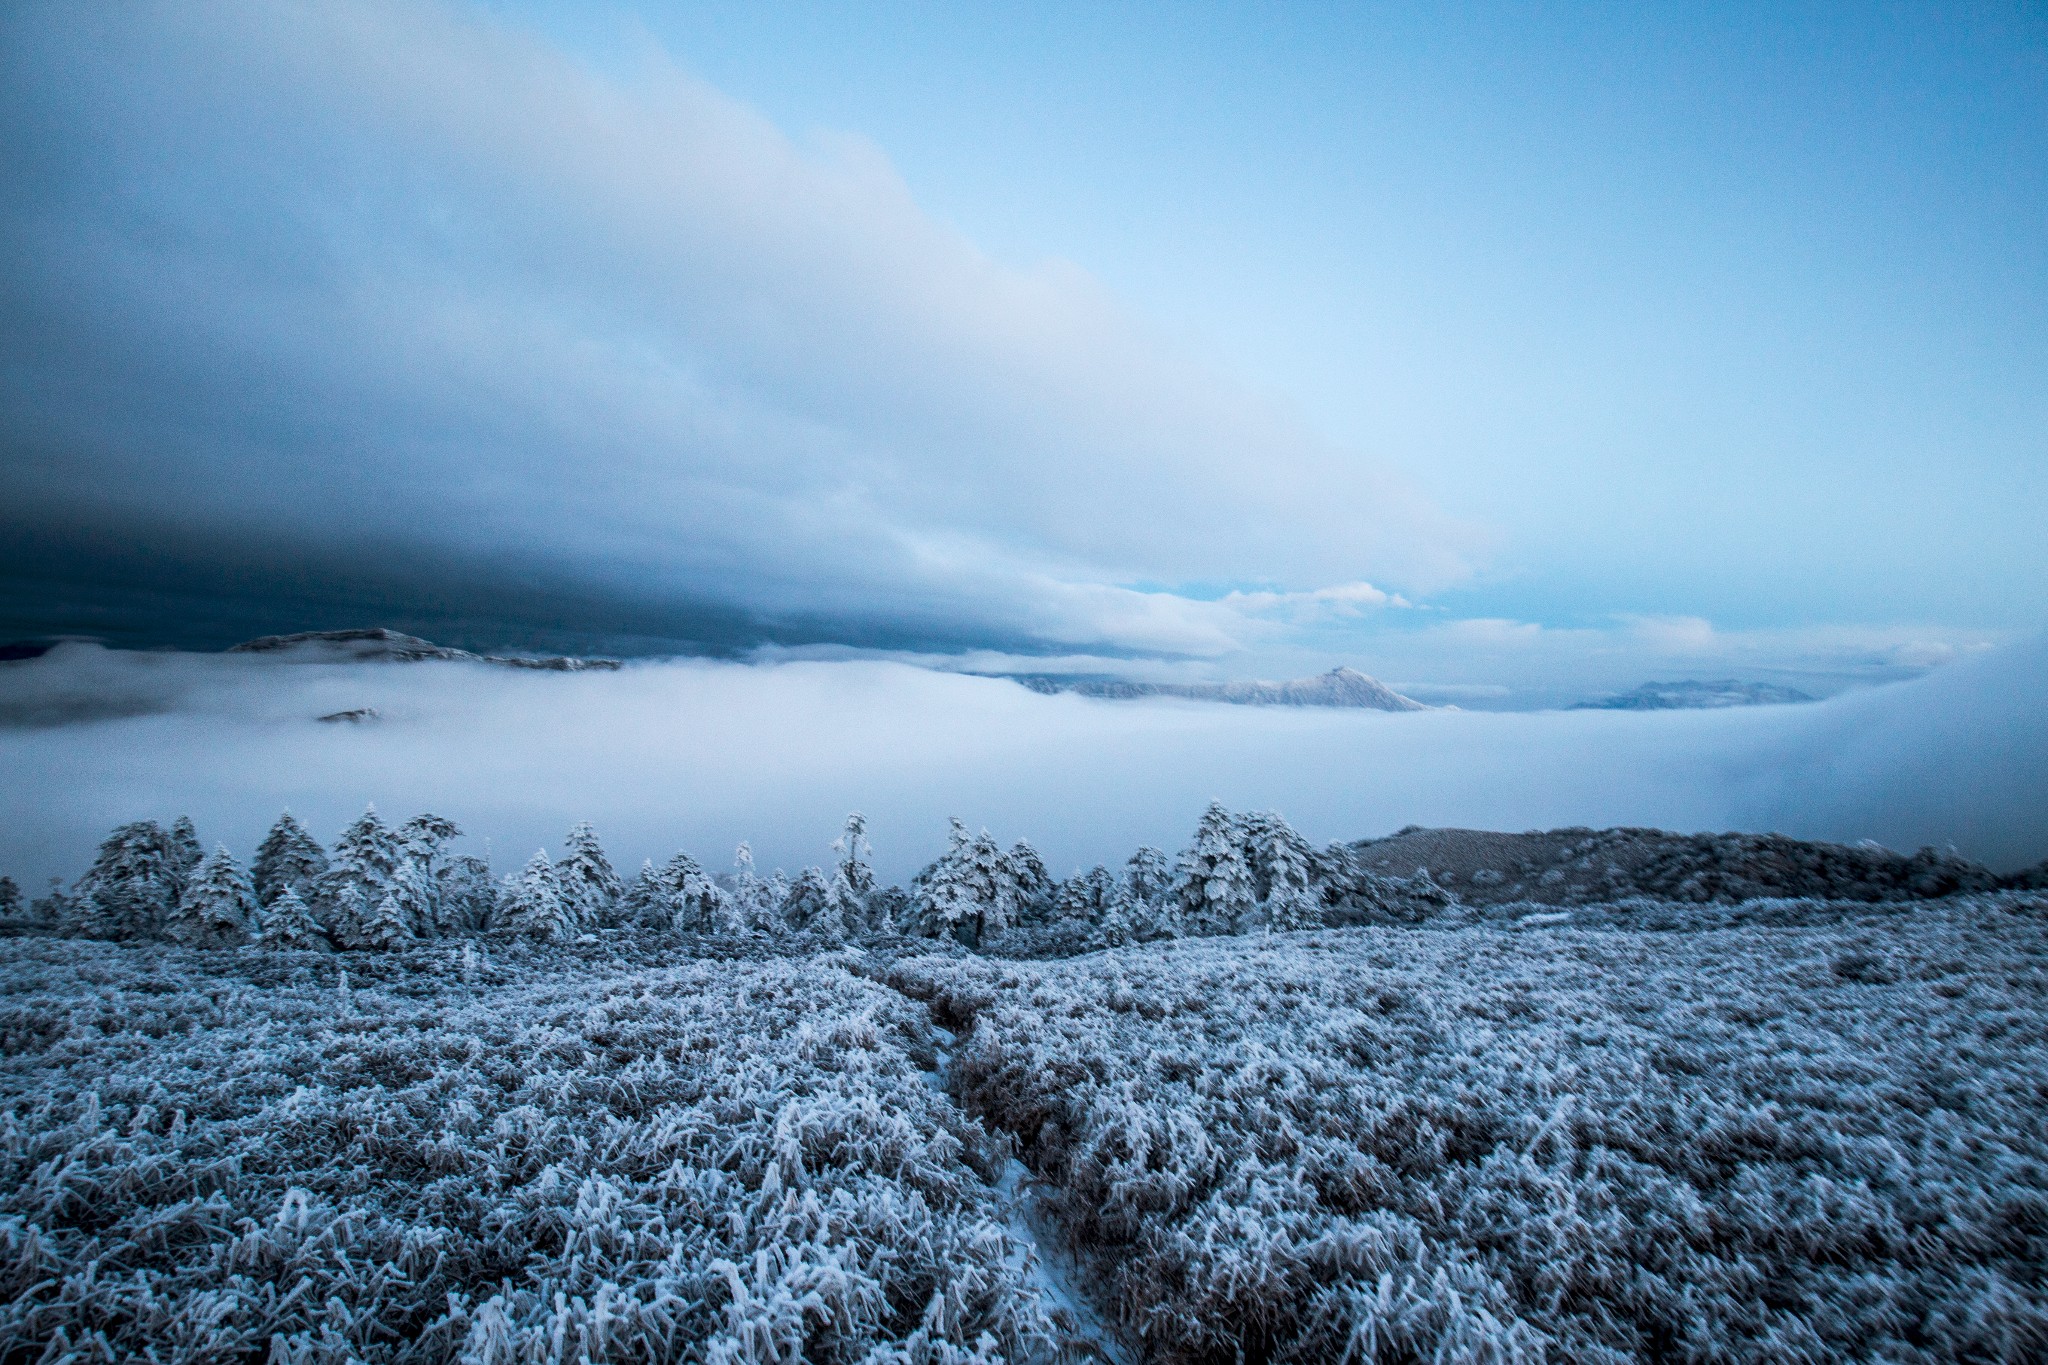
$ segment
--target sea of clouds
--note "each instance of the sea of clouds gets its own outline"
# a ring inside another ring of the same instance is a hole
[[[1206,802],[1280,811],[1317,842],[1386,833],[1409,823],[1515,830],[1570,825],[1762,830],[1844,841],[1872,838],[1899,849],[1948,844],[2004,870],[2048,857],[2048,728],[2040,724],[2048,635],[1950,665],[1922,679],[1855,691],[1818,704],[1709,712],[1380,713],[1041,696],[1013,683],[881,661],[750,663],[677,660],[630,664],[616,672],[561,674],[461,663],[304,663],[266,656],[123,652],[74,643],[0,671],[0,869],[32,891],[51,875],[76,876],[107,829],[124,820],[192,815],[203,838],[247,855],[286,806],[324,838],[370,803],[394,818],[430,809],[455,818],[502,872],[589,818],[622,868],[681,848],[720,868],[740,840],[752,841],[764,866],[822,863],[847,811],[869,815],[880,871],[904,879],[943,848],[948,815],[1038,844],[1055,872],[1125,857],[1138,844],[1180,847]],[[319,722],[320,715],[368,706],[380,714],[367,723]]]

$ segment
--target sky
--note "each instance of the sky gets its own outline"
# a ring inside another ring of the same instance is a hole
[[[1812,7],[642,5],[341,1],[316,5],[9,5],[0,28],[0,631],[216,648],[261,631],[392,624],[460,643],[762,658],[845,657],[1170,676],[1289,676],[1347,662],[1440,702],[1549,702],[1665,676],[1786,678],[1820,691],[1905,676],[2041,629],[2048,542],[2048,18],[2038,6]]]

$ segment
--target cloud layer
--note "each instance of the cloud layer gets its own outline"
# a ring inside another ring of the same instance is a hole
[[[1458,579],[1473,541],[1396,479],[1159,344],[1075,267],[1001,264],[923,213],[880,151],[852,136],[797,141],[653,53],[631,77],[603,75],[477,13],[397,0],[334,3],[11,7],[0,29],[0,236],[14,265],[0,282],[0,507],[34,560],[103,579],[262,591],[283,576],[312,596],[563,617],[556,599],[608,603],[645,629],[781,638],[1221,653],[1241,641],[1244,613],[1182,594],[1187,585],[1260,583],[1283,595],[1372,580],[1415,592]]]
[[[1178,848],[1207,801],[1281,810],[1318,841],[1389,832],[1409,822],[1515,830],[1576,824],[1767,830],[1845,841],[1871,837],[1901,849],[1948,843],[2003,868],[2048,857],[2048,731],[2038,724],[2048,636],[1906,681],[1808,705],[1711,712],[1366,713],[1042,696],[1009,682],[869,661],[746,666],[702,661],[633,664],[618,673],[540,674],[469,664],[310,666],[262,656],[131,653],[68,645],[38,661],[0,666],[0,869],[26,884],[83,868],[97,839],[120,820],[193,814],[204,836],[248,853],[284,806],[329,835],[372,800],[392,815],[434,809],[455,818],[506,867],[588,817],[628,866],[682,848],[717,866],[746,838],[770,865],[819,862],[847,810],[867,812],[887,875],[905,878],[941,848],[948,814],[1038,843],[1057,870],[1125,856],[1140,842]],[[320,724],[314,716],[370,705],[384,718],[366,726]]]

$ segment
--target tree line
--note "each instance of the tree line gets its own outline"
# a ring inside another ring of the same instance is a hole
[[[1346,844],[1315,849],[1276,812],[1235,814],[1212,802],[1177,858],[1144,846],[1116,870],[1102,865],[1056,880],[1028,841],[1002,846],[954,818],[947,849],[903,887],[878,884],[864,815],[849,814],[830,866],[760,875],[748,844],[738,846],[731,870],[713,874],[683,851],[658,866],[649,859],[630,881],[620,878],[588,821],[569,830],[561,859],[539,850],[519,871],[497,878],[485,858],[449,849],[462,832],[446,817],[422,813],[392,828],[370,807],[325,847],[288,811],[277,820],[246,866],[223,845],[204,853],[192,821],[136,821],[111,831],[84,875],[25,906],[15,882],[0,876],[0,924],[14,931],[121,941],[171,941],[193,947],[261,946],[283,950],[392,950],[443,938],[482,934],[563,943],[611,930],[661,931],[736,939],[785,938],[833,944],[890,935],[951,936],[974,948],[992,939],[1056,935],[1077,946],[1107,946],[1181,936],[1313,928],[1329,924],[1420,920],[1450,899],[1426,875],[1397,879],[1369,870]]]

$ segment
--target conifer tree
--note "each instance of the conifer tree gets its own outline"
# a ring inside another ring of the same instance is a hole
[[[842,876],[829,882],[820,868],[805,868],[791,885],[782,902],[781,919],[790,930],[811,934],[832,942],[842,942],[848,935],[844,909],[834,889],[834,881],[844,881]]]
[[[1010,885],[1008,916],[1011,923],[1028,923],[1042,918],[1049,912],[1056,885],[1034,847],[1027,840],[1017,840],[1006,856],[1004,872]]]
[[[1125,873],[1126,887],[1132,900],[1141,903],[1155,903],[1167,899],[1173,892],[1173,875],[1171,866],[1165,854],[1156,847],[1142,846],[1127,861]]]
[[[1252,917],[1258,905],[1254,881],[1242,850],[1242,832],[1238,821],[1218,803],[1211,803],[1199,823],[1193,845],[1181,854],[1176,891],[1182,920],[1189,932],[1200,934],[1226,934],[1238,932]]]
[[[743,842],[735,850],[735,869],[730,890],[730,904],[725,911],[723,932],[754,933],[770,928],[779,909],[780,893],[771,883],[763,882],[758,875],[750,844]]]
[[[985,829],[978,835],[970,837],[964,824],[954,817],[947,852],[913,879],[913,898],[920,929],[927,934],[951,933],[971,946],[978,945],[985,934],[1000,931],[1016,923],[1024,902],[1018,869]]]
[[[507,878],[495,924],[502,932],[557,942],[566,941],[576,936],[578,929],[571,910],[565,903],[561,883],[545,850],[539,850],[520,875]]]
[[[373,805],[368,807],[338,838],[332,850],[327,871],[321,877],[314,909],[332,938],[343,947],[370,947],[370,926],[383,915],[381,901],[392,895],[409,936],[420,918],[419,908],[405,903],[419,894],[410,877],[401,878],[401,867],[407,861],[396,837],[380,820]],[[378,934],[388,937],[389,928],[379,928]]]
[[[436,869],[434,878],[436,887],[434,902],[437,929],[442,936],[477,932],[487,926],[496,903],[497,887],[488,863],[477,855],[463,854],[448,860]]]
[[[287,884],[268,905],[259,908],[257,940],[263,947],[275,950],[332,952],[332,946],[318,925],[305,901],[294,887]]]
[[[78,928],[88,936],[122,941],[161,938],[176,901],[181,881],[175,860],[182,855],[175,850],[169,835],[155,821],[139,821],[119,826],[101,843],[93,864],[77,885]]]
[[[395,889],[386,891],[367,914],[358,918],[355,947],[394,952],[416,939],[412,929],[412,917],[401,903]]]
[[[722,932],[717,927],[727,896],[687,853],[677,852],[660,870],[647,863],[636,886],[637,914],[642,923],[679,932]]]
[[[1314,884],[1314,850],[1278,813],[1261,811],[1246,817],[1242,824],[1247,862],[1253,873],[1255,888],[1262,898],[1259,915],[1266,928],[1283,931],[1321,927],[1323,919],[1318,890]]]
[[[247,873],[224,846],[219,846],[193,870],[166,926],[170,938],[191,947],[221,947],[238,945],[249,941],[257,904],[253,886]]]
[[[267,906],[287,888],[295,890],[303,900],[315,896],[320,876],[327,870],[328,862],[325,852],[313,837],[287,810],[278,819],[259,846],[251,868],[253,882],[259,901]]]
[[[866,836],[867,819],[860,811],[848,814],[843,834],[833,843],[833,849],[841,855],[838,870],[850,891],[857,897],[864,897],[875,889],[875,881],[872,869],[866,858],[872,848]]]
[[[180,815],[168,832],[171,864],[177,893],[182,894],[187,880],[202,860],[204,850],[197,837],[195,827],[189,816]]]
[[[19,924],[25,921],[27,912],[19,887],[10,877],[0,876],[0,922]]]
[[[591,929],[612,924],[617,916],[623,888],[590,823],[580,821],[566,836],[567,855],[557,869],[565,901],[580,929]]]

